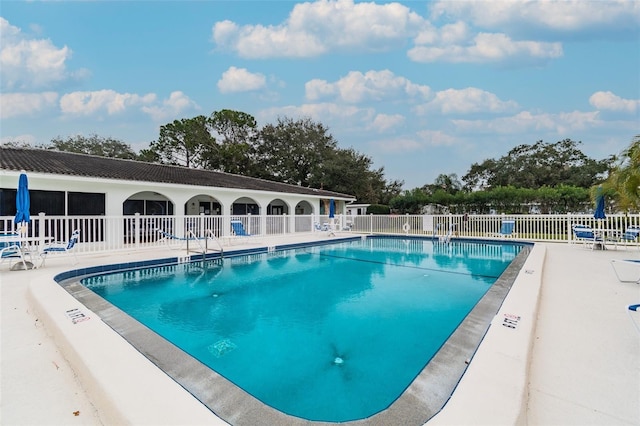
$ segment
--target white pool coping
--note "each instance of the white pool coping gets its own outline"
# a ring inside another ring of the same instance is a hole
[[[546,275],[545,261],[548,249],[576,264],[584,263],[585,275],[582,280],[588,282],[591,275],[607,277],[606,289],[615,285],[620,302],[629,300],[629,304],[640,300],[638,285],[617,283],[610,270],[604,271],[604,260],[634,256],[632,252],[613,251],[598,253],[564,245],[536,244],[453,395],[441,412],[428,421],[428,425],[451,424],[546,424],[530,420],[561,420],[572,395],[553,395],[562,379],[556,379],[553,358],[547,355],[555,350],[544,343],[547,336],[556,339],[554,327],[548,318],[562,314],[555,299],[546,302],[542,289],[568,279],[574,270],[562,271],[562,264],[557,264],[554,278]],[[70,268],[68,264],[48,261],[46,268],[40,270],[0,273],[3,286],[10,284],[14,291],[10,296],[19,297],[18,285],[28,298],[29,319],[35,317],[43,324],[55,344],[52,352],[59,351],[78,379],[61,378],[63,385],[75,389],[72,397],[86,405],[85,397],[94,411],[89,418],[85,415],[81,424],[228,424],[214,415],[190,394],[162,372],[52,280],[53,275]],[[617,324],[614,335],[621,344],[626,343],[624,350],[613,357],[625,359],[628,364],[616,366],[628,371],[628,375],[614,375],[619,384],[615,391],[617,402],[611,404],[611,410],[597,410],[597,418],[611,420],[616,424],[640,424],[638,378],[640,374],[640,365],[628,362],[640,356],[640,336],[636,336],[621,308],[607,315]],[[15,399],[29,397],[7,395],[14,385],[15,375],[5,375],[5,368],[21,368],[20,360],[11,358],[10,366],[5,361],[5,342],[18,337],[11,334],[37,332],[19,324],[15,328],[5,322],[7,304],[3,287],[2,356],[2,424],[26,424],[30,421],[12,423],[11,419],[27,419],[30,413],[20,412],[30,402]],[[134,252],[107,256],[81,256],[82,267],[138,258],[158,257],[157,253],[141,253]],[[583,344],[590,343],[588,334],[598,330],[575,330]],[[568,407],[588,417],[590,411],[577,402]],[[85,314],[89,320],[73,323],[68,312],[74,309],[73,315]],[[587,294],[592,289],[583,282],[572,283]],[[550,377],[545,373],[546,365],[539,365],[538,358],[548,364],[555,374]],[[584,381],[586,376],[573,374],[566,381]],[[49,424],[72,424],[76,417],[53,422]],[[593,393],[601,393],[597,384],[588,384]],[[5,283],[19,276],[21,282]],[[565,336],[568,342],[577,336]],[[37,408],[46,411],[48,407],[41,405]],[[537,346],[545,348],[540,354]]]
[[[538,244],[534,246],[497,314],[492,321],[489,329],[468,368],[446,406],[427,423],[431,425],[474,424],[519,425],[527,424],[527,405],[529,374],[529,365],[533,348],[544,264],[546,253],[546,246]]]

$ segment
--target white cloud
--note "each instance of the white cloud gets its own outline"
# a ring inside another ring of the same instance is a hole
[[[633,0],[588,1],[580,0],[511,0],[489,1],[456,1],[442,0],[432,3],[430,8],[434,19],[445,17],[452,19],[460,19],[471,22],[475,26],[517,32],[523,30],[533,33],[544,31],[551,31],[557,34],[565,33],[575,35],[575,32],[595,30],[607,32],[613,32],[625,29],[637,32],[637,28],[640,23],[640,2]]]
[[[284,116],[296,118],[305,117],[309,117],[320,122],[338,119],[343,120],[351,120],[356,117],[365,117],[370,119],[373,115],[372,109],[364,109],[353,106],[343,105],[332,103],[317,103],[315,104],[305,104],[297,106],[292,105],[288,106],[266,109],[260,112],[261,116],[266,121],[271,121],[277,117]]]
[[[396,154],[404,152],[413,152],[418,151],[424,149],[424,145],[419,141],[414,138],[406,137],[396,137],[394,138],[380,140],[372,142],[372,146],[384,153],[391,153]]]
[[[417,132],[417,134],[423,142],[430,146],[451,146],[456,143],[456,139],[440,130],[425,130]]]
[[[30,38],[22,33],[18,27],[13,26],[5,19],[0,16],[0,38],[2,42],[0,49],[0,67],[2,71],[1,85],[3,90],[8,90],[48,87],[75,76],[66,69],[66,62],[71,58],[72,50],[66,46],[60,48],[55,46],[51,40]],[[86,71],[81,71],[79,75],[83,75]]]
[[[220,22],[215,23],[212,32],[212,40],[222,46],[228,45],[232,45],[237,43],[237,36],[239,32],[239,28],[238,25],[229,20],[219,21]]]
[[[514,111],[518,108],[518,104],[514,101],[504,101],[498,98],[495,94],[475,88],[466,88],[461,90],[453,89],[448,89],[436,93],[434,99],[428,103],[419,106],[415,108],[416,115],[424,115],[431,111],[439,111],[444,114],[460,114],[483,113],[500,113]]]
[[[407,38],[415,36],[424,22],[422,18],[405,6],[398,3],[379,4],[371,3],[355,3],[351,0],[321,1],[300,3],[295,5],[286,22],[275,26],[249,25],[241,27],[230,21],[217,22],[213,28],[213,40],[219,48],[235,51],[244,58],[293,57],[311,57],[320,55],[330,50],[355,51],[380,51],[403,44]]]
[[[336,97],[340,100],[349,103],[359,103],[367,101],[379,101],[393,99],[404,99],[408,96],[424,99],[431,95],[431,89],[427,86],[414,84],[406,78],[398,76],[388,70],[369,71],[364,74],[358,71],[352,71],[346,76],[334,83],[330,83],[324,80],[312,80],[306,83],[305,87],[307,100],[313,101],[328,97]]]
[[[374,119],[370,127],[374,129],[379,132],[384,132],[398,127],[404,123],[406,119],[403,115],[397,114],[390,115],[386,114],[377,114]]]
[[[577,0],[546,0],[453,1],[445,0],[431,3],[429,7],[432,20],[430,25],[426,25],[414,39],[415,46],[406,53],[411,60],[422,63],[442,62],[459,63],[502,63],[528,65],[540,65],[564,55],[562,41],[569,39],[600,39],[613,36],[636,40],[640,32],[640,2],[632,0],[589,1]]]
[[[408,153],[415,156],[419,152],[428,152],[429,149],[437,147],[450,147],[458,144],[458,139],[448,134],[442,130],[423,130],[416,132],[414,136],[401,136],[372,142],[372,146],[376,147],[380,152],[394,155]]]
[[[63,95],[60,101],[60,108],[64,114],[88,116],[105,112],[109,115],[113,115],[122,113],[127,109],[134,106],[144,105],[152,103],[156,98],[154,94],[149,94],[141,96],[136,94],[122,93],[118,93],[112,90],[91,91],[93,92],[84,91],[74,92]]]
[[[560,0],[438,1],[429,5],[433,21],[428,21],[404,5],[397,3],[378,4],[371,2],[355,3],[351,0],[321,0],[296,4],[285,22],[278,25],[239,25],[228,20],[214,23],[212,38],[218,49],[232,51],[244,58],[313,57],[333,52],[378,52],[400,47],[412,39],[415,46],[406,53],[411,60],[422,63],[438,62],[465,63],[517,63],[538,65],[563,56],[562,41],[568,37],[573,39],[577,36],[602,37],[625,32],[627,38],[638,36],[640,24],[640,2],[632,0],[589,1],[579,0]]]
[[[534,132],[538,133],[543,132],[552,132],[564,138],[569,132],[574,131],[598,127],[602,125],[598,112],[583,112],[577,111],[554,114],[545,113],[539,114],[533,114],[527,111],[523,111],[513,116],[496,118],[491,120],[453,120],[452,123],[456,126],[459,131],[477,133],[512,134]]]
[[[155,121],[161,121],[171,119],[177,119],[183,112],[187,111],[200,110],[199,106],[181,91],[175,91],[171,93],[169,98],[163,100],[161,105],[144,106],[140,109],[147,114]],[[155,101],[155,95],[150,95],[154,97],[149,101]]]
[[[505,34],[479,33],[467,42],[458,44],[449,44],[444,40],[439,39],[437,45],[419,45],[409,50],[407,54],[410,59],[417,62],[426,63],[433,62],[472,63],[501,62],[505,61],[522,60],[526,62],[536,61],[542,62],[563,56],[562,44],[532,41],[515,41]],[[456,38],[450,38],[455,39],[456,43],[462,42]]]
[[[337,96],[339,93],[338,85],[327,82],[326,80],[315,79],[308,81],[305,85],[305,96],[307,100],[311,101],[315,101],[320,99]]]
[[[0,94],[0,118],[5,119],[9,118],[29,115],[33,115],[44,110],[55,108],[59,95],[55,92],[44,92],[40,93],[6,93]]]
[[[460,43],[470,38],[471,33],[469,28],[465,22],[459,21],[458,22],[451,24],[444,25],[438,32],[436,35],[439,42],[443,44],[448,45]]]
[[[600,110],[619,111],[631,113],[638,111],[640,104],[640,100],[624,99],[616,95],[609,91],[600,91],[593,94],[589,99],[589,103],[594,107]]]
[[[265,88],[266,84],[266,78],[263,74],[250,72],[244,68],[238,68],[231,66],[222,74],[222,78],[218,81],[217,86],[221,93],[233,93],[259,90]]]
[[[332,133],[332,129],[338,128],[346,134],[351,131],[357,131],[360,135],[365,127],[370,126],[376,115],[374,109],[334,103],[315,103],[311,104],[293,105],[279,107],[269,108],[259,111],[255,116],[258,121],[266,123],[270,122],[274,122],[280,117],[289,117],[294,119],[303,118],[309,118],[324,125],[329,129],[329,133]]]

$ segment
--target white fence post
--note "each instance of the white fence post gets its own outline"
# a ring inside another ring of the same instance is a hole
[[[38,215],[38,230],[39,242],[38,240],[39,247],[43,247],[45,243],[45,236],[46,229],[45,225],[46,217],[45,219],[46,214],[44,212],[40,212]]]

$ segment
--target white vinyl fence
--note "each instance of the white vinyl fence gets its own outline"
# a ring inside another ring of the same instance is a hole
[[[194,216],[49,216],[42,214],[32,216],[27,231],[27,237],[40,239],[40,244],[50,241],[67,241],[75,229],[80,229],[80,241],[76,249],[79,254],[150,248],[168,244],[178,247],[183,245],[185,237],[202,238],[213,235],[221,244],[234,238],[230,224],[231,220],[240,220],[248,234],[259,236],[275,237],[314,232],[314,223],[328,223],[337,232],[368,234],[389,234],[415,236],[444,236],[449,234],[454,238],[498,238],[502,220],[515,220],[514,238],[527,241],[572,242],[571,225],[584,224],[596,229],[601,228],[623,232],[630,226],[640,226],[640,214],[626,215],[610,215],[604,220],[595,220],[592,215],[366,215],[359,216],[339,215],[332,219],[325,216],[302,215],[296,216],[281,215],[213,216],[204,215]],[[13,217],[0,217],[0,233],[13,232],[19,226],[13,223]],[[162,239],[159,230],[177,237],[173,240]]]

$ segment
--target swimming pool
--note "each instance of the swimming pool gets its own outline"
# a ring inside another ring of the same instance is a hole
[[[341,244],[227,258],[223,260],[173,265],[86,278],[82,282],[89,288],[267,404],[296,417],[326,421],[347,421],[371,416],[393,404],[445,343],[469,312],[479,306],[479,302],[524,245],[458,241],[443,245],[426,239],[368,238]],[[479,344],[477,339],[468,346],[473,350]],[[442,391],[446,398],[452,389]]]

